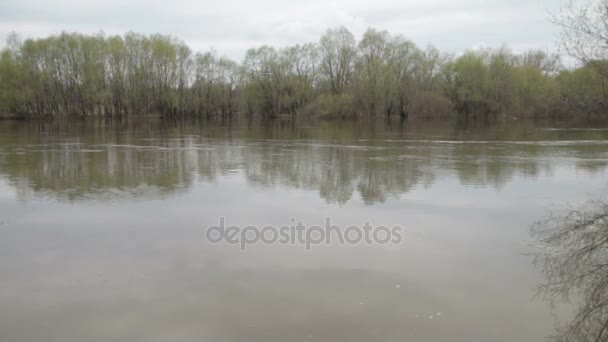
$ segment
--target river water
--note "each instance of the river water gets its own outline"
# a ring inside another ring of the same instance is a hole
[[[608,128],[543,124],[515,121],[489,127],[459,127],[446,123],[414,122],[407,123],[293,122],[289,120],[213,122],[139,120],[135,121],[65,121],[0,122],[0,341],[495,341],[540,341],[553,332],[556,315],[567,318],[572,308],[566,305],[553,310],[534,293],[543,278],[532,265],[530,224],[551,213],[602,194],[608,183]],[[400,243],[315,244],[255,243],[242,250],[237,244],[209,242],[205,229],[218,223],[221,216],[228,225],[265,227],[287,225],[300,221],[307,225],[324,225],[326,218],[341,228],[371,224],[402,227]]]

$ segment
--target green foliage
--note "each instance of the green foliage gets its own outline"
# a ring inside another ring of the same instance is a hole
[[[265,117],[301,113],[340,118],[355,116],[446,117],[454,113],[461,119],[495,119],[505,116],[521,116],[582,115],[586,117],[604,115],[607,105],[606,80],[602,73],[608,63],[602,60],[589,61],[583,68],[558,72],[556,58],[537,51],[517,55],[504,48],[496,50],[470,51],[454,58],[430,46],[423,50],[402,36],[392,36],[388,32],[368,29],[358,43],[346,28],[329,29],[318,42],[277,49],[265,46],[249,50],[240,65],[213,52],[193,53],[185,43],[171,36],[128,33],[123,36],[87,35],[66,33],[41,39],[28,39],[21,42],[16,35],[11,35],[6,49],[0,53],[0,112],[23,116],[130,116],[156,114],[167,116],[229,116],[237,112]]]
[[[552,115],[560,106],[558,93],[560,85],[560,80],[552,75],[556,59],[541,52],[530,52],[523,55],[515,55],[503,48],[495,51],[488,50],[484,51],[469,52],[444,66],[444,73],[446,81],[445,90],[452,101],[457,112],[466,119],[482,117],[486,119],[507,115],[517,117],[539,115],[543,116]],[[577,109],[573,107],[571,113],[576,113]]]
[[[334,119],[354,118],[356,114],[353,103],[354,102],[352,96],[345,94],[335,94],[330,93],[326,94],[321,94],[307,109],[308,112],[321,118]]]
[[[319,44],[320,58],[320,69],[323,76],[328,82],[330,86],[330,91],[334,94],[340,94],[345,91],[350,84],[352,76],[354,62],[357,54],[356,43],[353,34],[344,27],[336,29],[329,29],[321,38]]]
[[[456,111],[467,116],[470,114],[486,113],[490,110],[488,102],[489,100],[490,72],[489,67],[485,62],[483,56],[477,53],[472,52],[468,52],[451,63],[447,64],[444,71],[446,78],[446,92],[454,104]]]
[[[595,62],[575,70],[562,71],[557,78],[559,86],[559,91],[562,108],[567,111],[576,111],[589,118],[604,118],[607,116],[608,100],[608,79],[600,72],[598,72],[597,65],[604,67],[605,63]]]

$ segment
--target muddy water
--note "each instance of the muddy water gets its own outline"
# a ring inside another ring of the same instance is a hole
[[[608,182],[608,129],[547,125],[513,122],[489,128],[427,123],[392,124],[336,122],[295,123],[279,120],[267,123],[241,121],[229,123],[205,122],[0,122],[0,340],[5,341],[537,341],[552,333],[554,318],[547,304],[534,297],[534,289],[542,279],[531,265],[529,225],[546,214],[601,193]],[[314,244],[309,252],[302,245],[257,243],[242,251],[236,245],[208,242],[204,231],[222,215],[230,225],[290,225],[292,218],[308,225],[322,225],[327,217],[340,227],[370,223],[403,226],[400,244]],[[568,316],[569,307],[562,307],[557,314]]]

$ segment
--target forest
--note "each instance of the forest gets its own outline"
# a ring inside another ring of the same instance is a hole
[[[155,115],[165,117],[231,117],[235,115],[268,118],[284,115],[330,118],[384,117],[415,118],[456,118],[460,120],[493,120],[529,117],[591,119],[606,117],[608,105],[608,64],[601,55],[588,56],[579,36],[564,38],[573,56],[577,57],[577,66],[565,66],[560,56],[537,51],[515,54],[507,48],[470,50],[458,55],[445,53],[430,45],[422,49],[404,36],[369,28],[358,42],[345,26],[327,30],[318,42],[281,48],[263,46],[248,50],[240,63],[218,55],[215,51],[193,53],[186,43],[173,36],[130,33],[119,35],[64,33],[40,39],[22,39],[16,34],[11,34],[0,56],[0,115],[14,117],[124,117]],[[562,24],[572,34],[577,23],[566,19]]]

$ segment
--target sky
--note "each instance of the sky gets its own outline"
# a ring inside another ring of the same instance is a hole
[[[183,40],[195,51],[215,50],[221,55],[240,60],[247,49],[264,45],[282,47],[299,43],[316,42],[329,27],[345,26],[359,38],[368,27],[387,30],[392,34],[401,34],[423,47],[431,43],[443,51],[458,54],[470,48],[507,46],[516,52],[532,49],[540,49],[552,52],[557,50],[556,40],[559,29],[549,21],[550,13],[558,13],[562,0],[312,0],[300,1],[278,0],[170,0],[106,0],[102,1],[70,0],[0,0],[0,46],[4,46],[9,32],[16,32],[24,38],[42,37],[63,32],[122,34],[129,31],[148,34],[157,33],[173,35]]]

